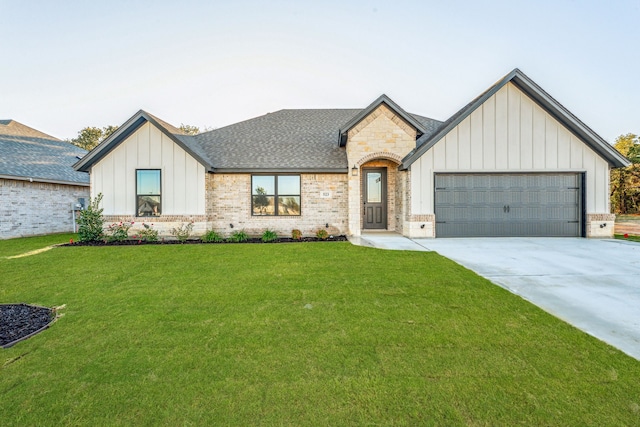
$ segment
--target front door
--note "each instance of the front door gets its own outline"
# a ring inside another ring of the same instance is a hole
[[[386,168],[378,168],[376,169],[363,169],[363,225],[364,229],[387,229],[387,199]]]

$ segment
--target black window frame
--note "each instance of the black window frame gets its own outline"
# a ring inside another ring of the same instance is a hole
[[[264,173],[260,174],[251,174],[251,181],[250,195],[251,199],[251,216],[262,217],[298,217],[302,215],[302,179],[300,174],[281,173],[275,174],[271,173]],[[254,177],[274,177],[274,194],[264,194],[268,197],[273,197],[274,203],[274,214],[256,214],[254,207]],[[278,189],[278,178],[289,176],[297,177],[299,182],[299,194],[279,194]],[[299,213],[296,215],[279,213],[279,197],[299,197]]]
[[[135,199],[136,197],[136,217],[148,217],[152,218],[154,217],[158,217],[162,215],[162,170],[155,168],[143,168],[135,170],[136,192]],[[159,187],[159,194],[139,194],[138,177],[138,171],[158,171]],[[140,196],[144,196],[159,197],[159,207],[157,215],[152,214],[148,215],[140,215]]]

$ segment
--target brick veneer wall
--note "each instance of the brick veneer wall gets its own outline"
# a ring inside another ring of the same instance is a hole
[[[76,203],[78,198],[84,198],[88,201],[90,187],[6,179],[0,179],[0,239],[64,232],[73,232],[74,228],[72,209],[72,205]]]
[[[290,237],[292,229],[300,229],[305,236],[313,236],[319,228],[325,228],[329,234],[339,235],[347,233],[347,206],[348,202],[347,185],[348,176],[344,174],[301,174],[301,216],[251,216],[251,174],[206,174],[206,211],[210,227],[226,236],[237,230],[244,230],[247,234],[256,236],[269,229],[284,237]],[[323,191],[331,192],[330,197],[324,198],[320,196]]]

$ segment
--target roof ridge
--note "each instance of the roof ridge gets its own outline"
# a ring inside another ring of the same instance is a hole
[[[35,138],[39,138],[52,140],[57,141],[62,141],[60,139],[25,125],[12,119],[7,119],[3,120],[0,120],[0,132],[2,135],[17,136],[23,136]]]

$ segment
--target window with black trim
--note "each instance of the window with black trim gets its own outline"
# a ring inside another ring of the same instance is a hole
[[[252,175],[252,215],[257,216],[301,216],[300,175]]]
[[[140,217],[161,216],[161,171],[156,169],[137,169],[136,174],[136,215]]]

